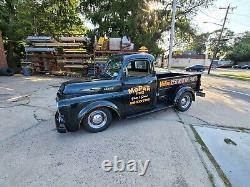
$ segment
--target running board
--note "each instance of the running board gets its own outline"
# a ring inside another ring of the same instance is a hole
[[[157,107],[151,110],[140,113],[127,116],[126,119],[128,119],[138,117],[149,114],[157,112],[164,110],[165,110],[174,106],[175,105],[168,105],[166,106],[167,105],[163,106]]]

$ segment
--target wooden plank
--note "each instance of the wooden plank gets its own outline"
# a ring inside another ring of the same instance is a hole
[[[78,47],[82,45],[81,43],[33,43],[32,45],[36,47]]]
[[[91,54],[42,54],[32,53],[34,54],[29,54],[27,55],[29,59],[30,58],[51,58],[51,59],[59,57],[66,58],[90,58],[94,56]]]
[[[82,48],[78,48],[80,49],[63,49],[63,52],[68,53],[87,53],[87,50]]]
[[[63,42],[87,42],[88,39],[86,37],[82,36],[74,37],[75,36],[71,37],[60,37],[59,40]]]
[[[64,65],[64,68],[81,68],[81,69],[85,66],[81,65]]]
[[[130,54],[139,53],[141,52],[135,51],[124,51],[126,50],[118,51],[97,51],[99,50],[95,51],[95,54],[99,54],[97,53],[102,54]]]
[[[62,54],[62,57],[68,58],[66,57],[71,58],[90,58],[94,55],[90,54]]]
[[[52,59],[57,57],[53,54],[40,54],[34,53],[32,54],[28,54],[26,55],[30,58],[51,58]]]
[[[83,62],[85,60],[81,59],[76,59],[70,58],[72,59],[64,59],[65,62]]]

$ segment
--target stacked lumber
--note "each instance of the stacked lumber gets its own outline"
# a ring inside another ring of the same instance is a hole
[[[90,46],[90,39],[86,37],[82,36],[63,36],[55,38],[48,36],[28,36],[26,40],[28,45],[25,47],[26,57],[24,64],[27,62],[31,65],[34,72],[42,73],[57,72],[65,74],[61,72],[76,72],[84,76],[95,76],[102,73],[105,69],[108,57],[114,54],[118,54],[127,53],[127,54],[138,53],[137,51],[134,51],[134,45],[129,38],[125,36],[121,38],[113,38],[101,37],[94,42],[94,46]],[[139,51],[143,52],[146,50],[142,47]],[[94,50],[89,52],[89,49]]]
[[[59,37],[56,39],[49,36],[28,36],[26,40],[28,44],[25,48],[26,54],[26,60],[32,63],[33,71],[38,72],[64,71],[73,71],[77,69],[82,69],[86,66],[82,65],[93,56],[88,54],[87,47],[89,44],[89,39],[83,36]]]

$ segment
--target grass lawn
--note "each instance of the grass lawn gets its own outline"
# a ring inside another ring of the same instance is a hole
[[[227,69],[223,70],[211,70],[211,71],[210,75],[215,76],[229,78],[241,80],[250,81],[250,70],[230,70]]]

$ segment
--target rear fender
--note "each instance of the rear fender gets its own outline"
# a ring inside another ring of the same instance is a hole
[[[180,88],[179,88],[175,95],[174,99],[174,103],[175,105],[178,101],[181,95],[185,92],[190,92],[192,95],[192,100],[195,101],[195,94],[194,90],[190,87],[189,86],[185,86]]]
[[[88,105],[82,109],[79,113],[77,117],[77,123],[80,125],[82,121],[86,115],[87,114],[92,110],[96,108],[105,107],[111,109],[111,111],[113,111],[117,114],[118,118],[121,118],[121,113],[119,109],[114,103],[107,101],[98,101],[94,102]]]

